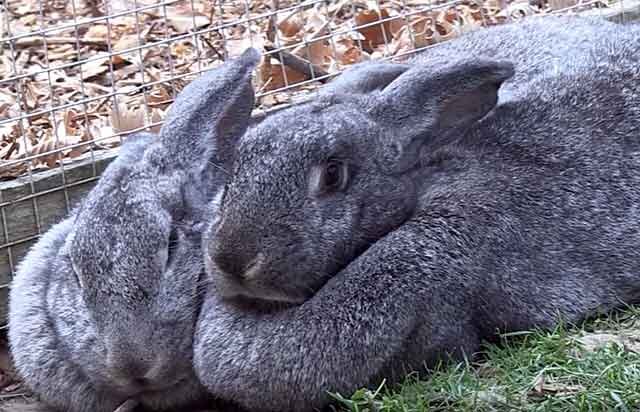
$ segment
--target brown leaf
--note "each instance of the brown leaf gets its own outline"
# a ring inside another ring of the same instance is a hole
[[[324,68],[329,66],[334,59],[333,53],[332,49],[326,40],[319,40],[310,43],[305,47],[298,52],[296,54],[314,64]]]
[[[363,52],[355,41],[349,38],[344,38],[336,41],[335,44],[336,54],[336,58],[340,64],[349,65],[360,62],[364,60],[368,60],[368,56]]]
[[[2,392],[5,393],[10,393],[15,392],[21,390],[23,390],[23,387],[22,382],[15,382],[15,378],[14,377],[14,382],[2,389]]]
[[[528,0],[524,1],[516,1],[507,5],[507,8],[501,11],[499,15],[505,16],[508,18],[516,19],[520,19],[528,16],[534,13],[533,7],[529,4]]]
[[[267,108],[282,104],[291,102],[291,94],[286,92],[282,92],[280,93],[275,93],[269,94],[260,98],[260,104],[263,108]]]
[[[267,57],[262,60],[259,69],[261,88],[267,91],[278,89],[308,80],[305,75],[286,66],[284,66],[271,57]]]
[[[0,161],[0,178],[4,179],[17,177],[25,173],[28,169],[27,164],[23,163],[12,164],[11,166],[4,165]]]
[[[2,370],[0,370],[0,390],[4,391],[7,387],[11,385],[14,381],[13,375],[10,374]]]
[[[163,110],[157,109],[153,108],[155,109],[152,109],[151,117],[151,121],[152,123],[156,123],[161,122],[164,118],[165,113]],[[150,131],[154,133],[159,133],[162,125],[160,124],[150,127]]]
[[[306,16],[305,30],[312,35],[310,37],[308,40],[312,40],[327,33],[328,22],[326,17],[321,11],[316,8],[314,8],[307,11]]]
[[[49,80],[53,85],[61,85],[69,80],[68,77],[69,77],[63,70],[55,69],[48,72],[42,72],[35,75],[35,80],[40,83],[49,84]],[[68,57],[78,53],[75,51],[70,49]],[[52,61],[54,56],[50,54],[49,56]],[[47,95],[46,91],[43,95]],[[64,56],[67,57],[67,55]]]
[[[640,337],[627,333],[622,333],[618,334],[602,332],[598,332],[594,333],[586,333],[582,336],[576,339],[580,344],[582,350],[586,352],[593,352],[611,345],[614,344],[618,345],[631,352],[640,353]]]
[[[185,58],[190,55],[193,48],[190,42],[184,41],[180,41],[174,43],[170,45],[172,55],[176,56],[178,58]]]
[[[190,7],[168,6],[166,8],[166,13],[169,24],[181,33],[190,31],[207,25],[211,23],[208,17],[193,11]]]
[[[230,58],[234,58],[240,56],[247,48],[251,47],[255,48],[261,52],[264,48],[264,38],[258,33],[251,32],[251,35],[242,34],[242,37],[234,39],[234,38],[229,39],[225,42],[227,51]]]
[[[10,111],[11,107],[16,104],[16,99],[12,94],[5,90],[0,89],[0,119],[11,117],[13,117]]]
[[[531,397],[565,396],[573,395],[583,391],[587,388],[581,385],[563,384],[563,383],[547,381],[544,373],[540,373],[534,382],[531,389],[527,395]]]
[[[142,45],[139,41],[138,34],[124,34],[113,46],[113,51],[115,52],[124,50],[137,47]]]
[[[447,11],[439,13],[435,23],[434,39],[436,43],[442,42],[453,38],[458,36],[460,32],[457,27],[458,19],[457,13],[454,10],[450,13]]]
[[[481,7],[477,4],[461,4],[456,6],[462,19],[467,21],[467,23],[476,22],[482,22],[482,16]]]
[[[76,121],[77,113],[72,109],[68,109],[70,110],[65,111],[63,118],[62,124],[64,128],[64,132],[65,136],[76,135],[78,126]]]
[[[58,161],[62,159],[62,153],[58,152],[48,153],[65,147],[65,142],[61,140],[57,141],[50,135],[45,136],[38,144],[33,147],[27,152],[27,156],[38,156],[35,160],[40,163],[44,163],[49,168],[54,167]]]
[[[83,37],[86,38],[92,38],[107,39],[109,34],[109,30],[106,24],[95,24],[91,25]]]
[[[99,140],[93,143],[97,147],[104,149],[118,146],[120,144],[121,140],[120,136],[118,136],[117,132],[111,125],[107,124],[92,124],[89,129],[90,134],[93,138]]]
[[[415,46],[420,47],[420,42],[417,38],[423,37],[423,45],[429,45],[434,43],[433,39],[435,31],[435,19],[431,13],[427,13],[429,14],[425,16],[416,16],[417,18],[411,22],[410,26],[414,30],[417,44]]]
[[[144,45],[144,38],[140,37],[136,34],[125,34],[114,44],[113,51],[116,52],[136,48]],[[141,63],[141,53],[144,60],[144,54],[148,53],[148,49],[143,50],[136,50],[125,53],[115,54],[113,57],[114,64],[121,64],[126,61],[134,64],[139,67]]]
[[[373,23],[380,20],[388,18],[389,14],[385,8],[381,10],[364,10],[358,13],[354,18],[357,29],[365,38],[363,45],[364,49],[369,52],[373,51],[378,45],[388,43],[392,38],[392,33],[389,25],[389,21],[365,27],[359,27],[361,26]]]
[[[89,150],[90,146],[89,144],[85,145],[82,145],[75,147],[69,151],[64,155],[66,155],[65,157],[70,159],[74,159],[79,157],[85,153]]]
[[[35,109],[38,105],[38,92],[35,85],[29,81],[25,81],[23,85],[23,100],[26,105],[28,109]]]
[[[105,73],[109,70],[109,54],[105,52],[100,52],[92,56],[92,60],[86,62],[81,65],[82,75],[85,80],[90,80],[95,77],[101,75]]]
[[[173,98],[164,85],[158,85],[152,89],[147,98],[147,102],[151,107],[155,107],[160,106],[165,107],[172,103]]]
[[[391,33],[392,37],[395,37],[402,28],[407,26],[407,22],[403,16],[392,10],[389,11],[389,16],[392,17],[388,22],[388,28]]]
[[[6,12],[4,9],[0,9],[0,39],[3,38],[6,32],[7,10]]]
[[[125,104],[120,102],[117,106],[112,108],[109,116],[113,129],[118,133],[126,132],[132,130],[145,126],[144,115],[143,110],[130,110]]]
[[[292,15],[294,16],[289,16],[278,23],[277,22],[277,27],[280,32],[280,37],[292,38],[299,34],[303,31],[304,27],[304,20],[302,16],[298,14]]]
[[[92,145],[88,143],[89,144],[79,145],[74,147],[70,150],[65,152],[65,156],[70,159],[73,159],[79,157],[86,152],[89,151]],[[85,128],[82,132],[77,143],[84,142],[90,142],[93,140],[93,136],[91,134],[89,129]]]
[[[549,0],[549,4],[552,10],[559,10],[571,7],[576,5],[579,2],[576,0]]]
[[[15,371],[6,344],[3,344],[0,348],[0,389],[4,391],[11,385],[16,381]]]

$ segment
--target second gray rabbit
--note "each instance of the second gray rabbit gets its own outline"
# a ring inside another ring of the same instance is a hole
[[[253,92],[249,75],[259,60],[257,52],[249,50],[241,57],[197,78],[181,92],[172,106],[158,137],[147,134],[131,137],[77,210],[42,236],[21,263],[10,289],[9,340],[17,372],[42,401],[44,410],[71,412],[112,412],[126,400],[152,410],[186,410],[210,398],[195,376],[192,365],[192,339],[201,303],[203,266],[200,245],[206,202],[227,178],[227,171],[212,167],[232,149],[231,145],[243,132],[253,106]]]

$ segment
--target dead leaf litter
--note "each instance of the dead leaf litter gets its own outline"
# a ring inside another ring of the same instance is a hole
[[[199,72],[219,65],[223,60],[237,55],[250,46],[265,52],[255,80],[261,109],[291,102],[294,96],[308,94],[322,82],[352,64],[373,59],[401,57],[414,50],[454,38],[467,31],[533,15],[548,13],[577,4],[577,0],[560,0],[533,2],[518,0],[463,0],[456,3],[425,0],[340,0],[327,2],[282,0],[241,2],[213,2],[201,0],[111,0],[104,3],[86,0],[76,2],[32,0],[7,0],[0,8],[0,79],[0,179],[11,179],[31,171],[52,168],[72,161],[90,151],[117,147],[121,142],[119,135],[149,127],[156,131],[175,95]]]

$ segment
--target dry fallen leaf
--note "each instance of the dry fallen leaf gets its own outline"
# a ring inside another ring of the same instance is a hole
[[[109,63],[109,54],[105,52],[101,52],[91,56],[91,60],[86,62],[81,65],[82,74],[84,80],[90,80],[95,77],[105,73],[110,70]]]
[[[139,47],[144,44],[144,40],[136,34],[124,34],[113,46],[113,51],[116,52]],[[140,65],[140,59],[139,55],[142,51],[135,50],[127,53],[114,54],[113,61],[115,64],[122,63],[126,61]]]
[[[260,88],[264,91],[276,90],[287,86],[307,80],[305,75],[287,66],[283,65],[275,59],[270,57],[262,58],[262,61],[258,69],[259,73],[259,78]]]
[[[466,31],[549,10],[548,0],[534,0],[541,6],[531,7],[523,0],[463,0],[455,5],[441,4],[435,10],[431,0],[408,0],[400,2],[369,0],[301,3],[290,0],[280,0],[278,18],[274,20],[266,17],[274,8],[270,2],[211,2],[200,0],[178,0],[162,6],[155,0],[111,0],[100,4],[97,10],[105,15],[119,13],[106,20],[95,21],[96,8],[86,4],[74,9],[71,4],[58,1],[38,3],[31,0],[21,3],[10,0],[12,15],[0,9],[0,35],[33,33],[18,40],[10,53],[0,53],[0,79],[10,79],[14,76],[29,75],[22,80],[0,82],[0,119],[6,122],[0,125],[0,160],[13,162],[51,146],[54,134],[68,141],[64,144],[82,144],[75,148],[61,151],[57,156],[67,159],[79,156],[90,148],[99,149],[117,146],[122,139],[112,136],[123,131],[143,127],[145,120],[159,121],[175,95],[192,76],[182,77],[197,70],[216,67],[227,57],[235,57],[251,46],[263,51],[267,40],[275,47],[283,47],[295,56],[315,64],[319,70],[332,74],[360,61],[384,57],[407,58],[415,46],[421,47],[448,40]],[[317,88],[319,82],[309,82],[309,72],[301,73],[272,58],[260,64],[258,80],[261,92],[267,92],[304,82],[310,90]],[[80,102],[86,99],[90,100],[73,109],[77,116],[63,109],[55,111],[66,116],[61,121],[48,115],[36,116],[24,122],[22,132],[14,132],[15,119],[27,112],[45,111],[70,102]],[[264,106],[281,104],[290,100],[297,90],[270,94],[257,100]],[[27,164],[5,165],[0,167],[0,177],[15,176],[27,170]],[[122,97],[122,117],[109,107],[110,94],[115,92]],[[44,25],[52,30],[46,50],[36,34]],[[183,34],[209,25],[214,29],[195,38]],[[39,169],[58,164],[56,157],[47,162],[34,161],[33,166]],[[578,0],[554,0],[553,7],[563,7]],[[146,103],[151,110],[151,119],[145,118],[143,109]],[[141,50],[123,54],[122,51],[145,45]],[[174,77],[181,77],[166,87],[161,84]],[[150,6],[136,13],[133,8]],[[94,138],[101,140],[94,145],[90,140]]]
[[[581,385],[566,384],[557,382],[548,381],[543,373],[540,373],[534,382],[532,389],[528,392],[528,396],[533,397],[562,396],[567,396],[582,392],[587,388]]]
[[[36,160],[38,162],[46,164],[47,167],[51,168],[55,166],[57,162],[63,158],[62,154],[55,150],[64,148],[67,144],[67,141],[63,139],[57,140],[51,135],[47,135],[46,137],[40,140],[38,144],[33,147],[27,152],[27,156],[38,156]]]
[[[343,38],[335,41],[336,58],[338,62],[342,65],[349,65],[370,59],[367,53],[361,50],[357,42],[349,38]]]
[[[173,101],[173,97],[171,95],[168,91],[166,85],[157,85],[149,94],[147,98],[147,103],[152,107],[161,107],[165,108]]]
[[[372,23],[389,18],[389,14],[385,9],[379,10],[373,10],[364,10],[358,13],[354,18],[357,29],[364,37],[363,46],[365,50],[371,52],[379,45],[384,44],[388,44],[392,38],[389,20],[378,24],[370,25]],[[368,25],[366,27],[360,27],[360,26]]]
[[[329,67],[334,59],[334,54],[332,48],[326,40],[317,40],[309,43],[296,54],[314,64],[324,68]]]
[[[94,38],[107,39],[109,35],[109,28],[104,24],[95,24],[90,26],[84,36],[85,39],[90,38]],[[112,35],[113,37],[113,32]]]
[[[38,104],[38,91],[36,87],[33,83],[29,81],[25,81],[22,88],[23,98],[24,104],[25,102],[28,109],[35,109]]]
[[[242,37],[236,38],[227,39],[225,42],[226,47],[230,58],[234,58],[240,56],[247,48],[252,47],[258,50],[262,51],[264,47],[265,40],[263,36],[258,33],[251,32],[250,36],[243,32]]]
[[[618,334],[602,332],[597,332],[595,333],[586,333],[582,336],[576,339],[579,343],[583,351],[588,352],[593,352],[611,345],[614,344],[618,345],[628,351],[640,353],[640,336],[627,333]]]
[[[549,0],[549,4],[551,9],[556,11],[560,10],[574,6],[578,3],[578,0]]]
[[[111,125],[116,132],[121,133],[137,129],[144,126],[145,124],[144,114],[142,110],[130,110],[124,103],[118,102],[117,107],[113,107],[110,114]]]
[[[211,23],[208,17],[193,11],[189,6],[185,7],[173,6],[166,6],[166,14],[169,22],[174,28],[180,32],[188,32]]]
[[[0,39],[4,38],[4,36],[6,32],[6,27],[7,13],[4,9],[0,9]]]
[[[507,6],[507,8],[500,11],[499,15],[516,20],[529,16],[535,12],[532,6],[530,5],[528,0],[517,0]]]
[[[277,25],[277,27],[280,32],[281,37],[288,38],[293,38],[297,35],[301,33],[304,29],[305,22],[303,17],[298,12],[296,14],[280,21]]]

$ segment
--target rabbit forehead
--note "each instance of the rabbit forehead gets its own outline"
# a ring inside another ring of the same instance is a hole
[[[264,167],[278,170],[285,164],[307,166],[326,161],[329,157],[336,156],[344,157],[355,154],[363,145],[365,135],[371,132],[375,125],[363,112],[353,109],[350,105],[320,106],[313,104],[276,114],[248,132],[241,140],[236,157],[236,172],[245,172]]]
[[[106,206],[96,206],[94,219],[87,219],[74,234],[71,250],[71,258],[85,287],[84,291],[88,302],[100,305],[105,296],[122,299],[133,302],[143,302],[157,292],[159,279],[166,257],[171,220],[167,217],[156,218],[164,212],[142,202],[137,208],[125,207],[122,203],[109,204],[110,209],[106,210]]]

